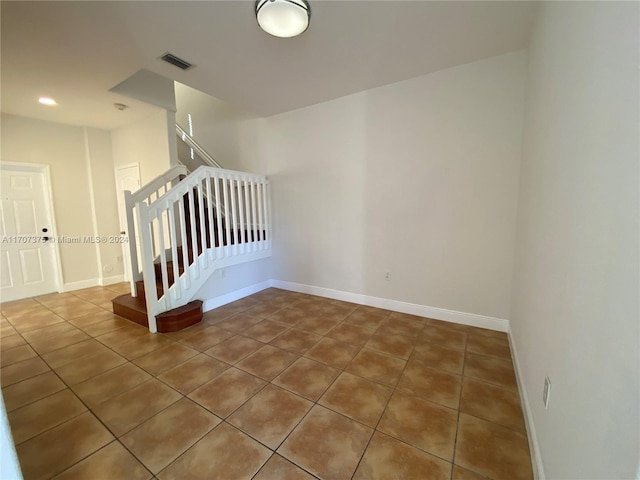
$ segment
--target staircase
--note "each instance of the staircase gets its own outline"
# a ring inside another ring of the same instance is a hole
[[[202,165],[189,175],[185,166],[178,164],[134,193],[125,192],[130,256],[132,273],[131,293],[113,299],[113,313],[150,328],[151,332],[175,332],[199,322],[202,318],[202,300],[195,298],[199,290],[217,269],[265,258],[271,255],[269,199],[268,180],[263,176]]]

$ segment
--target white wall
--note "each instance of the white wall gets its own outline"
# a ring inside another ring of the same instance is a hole
[[[524,97],[525,53],[516,52],[424,76],[265,119],[261,136],[261,154],[268,159],[268,173],[272,185],[274,224],[274,279],[278,279],[499,318],[509,317],[512,262],[515,240],[516,209]],[[391,272],[391,282],[384,281],[385,271]]]
[[[83,129],[81,128],[12,115],[2,114],[2,134],[1,161],[7,161],[50,165],[51,173],[52,191],[58,236],[82,237],[93,235],[92,224],[92,213],[89,190],[89,179],[86,160],[86,149]],[[60,244],[63,280],[65,284],[95,280],[98,276],[98,267],[95,246],[91,244],[67,244]]]
[[[141,184],[143,185],[168,170],[172,163],[172,149],[168,133],[171,127],[168,123],[173,114],[162,109],[158,110],[145,118],[128,125],[115,129],[111,132],[113,153],[113,159],[115,167],[136,163],[140,165]]]
[[[259,153],[259,128],[260,120],[256,115],[219,100],[198,90],[176,82],[175,89],[177,111],[176,116],[177,123],[188,133],[188,114],[192,115],[193,138],[220,164],[226,169],[244,171],[254,173],[265,173],[265,168],[261,161],[265,158]]]
[[[639,7],[638,2],[544,2],[541,7],[530,50],[528,86],[512,314],[512,334],[540,448],[546,478],[597,479],[634,478],[640,453],[639,316],[639,124],[638,29]],[[552,385],[549,410],[542,405],[543,378],[549,374]]]

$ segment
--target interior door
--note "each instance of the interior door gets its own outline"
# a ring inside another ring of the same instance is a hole
[[[0,296],[2,302],[16,300],[50,293],[58,291],[58,277],[55,247],[54,229],[48,193],[48,184],[44,172],[32,170],[28,167],[2,165],[0,172],[1,199],[0,220]]]
[[[118,208],[120,228],[129,237],[129,241],[135,241],[138,248],[139,246],[138,236],[128,231],[124,199],[124,191],[136,192],[140,187],[140,176],[138,163],[131,165],[120,167],[116,169],[116,181]],[[130,253],[128,244],[122,243],[124,264],[125,280],[130,281],[132,277],[131,270],[131,266]],[[138,257],[140,259],[140,251],[137,247]]]

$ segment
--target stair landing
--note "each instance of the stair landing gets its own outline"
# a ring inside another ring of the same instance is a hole
[[[200,322],[203,316],[202,308],[203,302],[200,300],[195,300],[183,306],[163,313],[156,316],[157,331],[160,333],[166,333],[175,332],[191,326]],[[116,297],[112,300],[113,312],[117,315],[148,328],[148,322],[146,306],[144,296],[133,297],[130,293]]]

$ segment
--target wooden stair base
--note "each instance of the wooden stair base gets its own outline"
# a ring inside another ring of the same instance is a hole
[[[203,302],[200,300],[195,300],[183,306],[165,312],[156,316],[157,329],[159,333],[168,333],[178,331],[198,323],[202,320],[203,315],[202,308]],[[112,300],[113,312],[117,315],[148,328],[148,323],[146,307],[144,296],[132,297],[130,293],[116,297]]]

